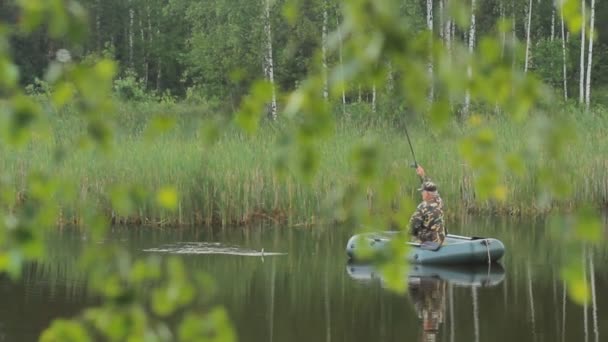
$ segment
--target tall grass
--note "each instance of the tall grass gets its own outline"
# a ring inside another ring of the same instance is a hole
[[[373,139],[385,147],[386,153],[383,157],[389,173],[401,179],[400,194],[417,200],[417,180],[409,165],[412,161],[401,123],[388,120],[352,120],[338,124],[335,135],[318,146],[321,160],[319,173],[312,184],[302,184],[294,176],[278,177],[274,169],[277,142],[281,128],[263,126],[253,137],[229,128],[213,146],[203,144],[197,129],[201,119],[211,116],[205,109],[187,105],[124,104],[119,107],[113,153],[107,155],[95,149],[72,152],[61,164],[54,164],[52,151],[57,144],[68,147],[79,143],[78,138],[86,129],[76,114],[68,110],[53,114],[51,119],[54,129],[52,143],[32,143],[25,149],[18,151],[1,151],[0,166],[9,177],[8,182],[17,192],[24,191],[26,171],[39,168],[48,169],[60,177],[77,181],[80,185],[80,197],[91,200],[119,223],[190,225],[224,225],[247,224],[259,219],[283,222],[294,225],[315,223],[322,212],[324,200],[335,187],[348,184],[351,180],[350,149],[365,139]],[[568,146],[564,158],[569,168],[560,171],[563,183],[573,185],[570,197],[550,202],[548,207],[540,205],[537,181],[526,173],[522,176],[509,175],[506,181],[509,196],[505,202],[478,201],[473,183],[476,172],[460,158],[457,141],[467,128],[455,121],[444,133],[433,133],[421,123],[412,125],[409,129],[419,161],[438,184],[449,212],[471,211],[510,214],[532,214],[552,208],[568,208],[583,204],[606,205],[608,198],[608,139],[605,134],[608,128],[605,113],[570,114],[581,138]],[[109,191],[116,184],[133,184],[153,193],[165,185],[174,186],[180,195],[178,208],[174,213],[161,210],[152,202],[144,202],[128,217],[121,217],[112,212]],[[521,151],[531,137],[526,128],[495,117],[487,119],[488,125],[498,132],[495,142],[498,149],[504,152]],[[177,121],[176,128],[153,140],[147,139],[145,133],[149,121],[154,115],[170,113]],[[63,209],[65,220],[77,220],[81,208],[67,204]],[[526,166],[532,168],[543,165],[544,160],[535,160]]]

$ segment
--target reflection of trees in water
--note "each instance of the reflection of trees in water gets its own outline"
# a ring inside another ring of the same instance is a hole
[[[97,304],[97,300],[91,297],[87,288],[87,282],[84,274],[71,271],[69,263],[31,263],[24,265],[21,279],[12,280],[5,274],[0,273],[0,341],[13,341],[36,340],[43,329],[47,328],[52,319],[59,317],[71,317],[79,313],[84,306]]]

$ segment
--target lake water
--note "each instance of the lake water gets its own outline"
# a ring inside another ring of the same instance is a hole
[[[408,286],[404,294],[398,294],[388,290],[382,276],[372,265],[348,264],[343,248],[354,229],[329,227],[308,229],[265,227],[217,230],[137,229],[113,229],[111,242],[122,244],[135,253],[181,254],[190,269],[207,271],[217,280],[219,291],[215,301],[226,306],[241,341],[257,342],[279,341],[602,341],[608,338],[608,296],[604,290],[608,285],[608,249],[603,246],[588,247],[584,263],[589,277],[593,276],[596,299],[585,308],[575,304],[565,296],[563,282],[559,277],[559,265],[565,256],[562,247],[541,221],[521,223],[509,220],[469,221],[464,220],[452,226],[451,232],[457,234],[488,235],[501,239],[507,247],[507,252],[500,265],[471,268],[417,267],[403,282]],[[0,341],[34,341],[53,318],[76,316],[86,305],[95,304],[95,299],[87,291],[87,280],[74,269],[74,262],[84,243],[80,233],[63,231],[49,236],[49,261],[27,266],[23,278],[15,283],[0,275]]]

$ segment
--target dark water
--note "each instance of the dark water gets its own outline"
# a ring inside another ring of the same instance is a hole
[[[404,294],[389,291],[379,271],[371,265],[348,265],[343,248],[352,231],[348,229],[330,228],[301,229],[272,227],[210,231],[157,230],[149,229],[115,229],[112,242],[123,244],[136,253],[179,253],[191,269],[206,271],[215,277],[219,290],[217,301],[227,308],[237,330],[240,341],[584,341],[602,341],[608,338],[608,296],[605,291],[608,284],[608,248],[601,246],[587,247],[587,258],[580,260],[590,278],[594,275],[595,305],[591,301],[586,309],[565,298],[563,281],[559,277],[559,266],[565,257],[564,249],[546,229],[543,222],[516,222],[510,221],[470,222],[464,221],[453,227],[451,233],[491,235],[503,240],[508,249],[501,266],[469,268],[418,267],[402,280],[407,286]],[[0,275],[0,341],[34,341],[53,318],[74,316],[95,299],[87,290],[86,279],[75,270],[74,262],[83,244],[82,237],[75,232],[59,232],[49,237],[49,262],[27,266],[22,280],[15,283]]]

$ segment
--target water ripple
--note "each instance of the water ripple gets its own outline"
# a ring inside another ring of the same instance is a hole
[[[179,242],[181,243],[170,244],[155,248],[143,249],[144,252],[164,253],[175,254],[195,254],[218,255],[250,256],[255,257],[275,256],[286,255],[286,253],[264,251],[264,248],[261,251],[234,246],[224,246],[216,242]]]

